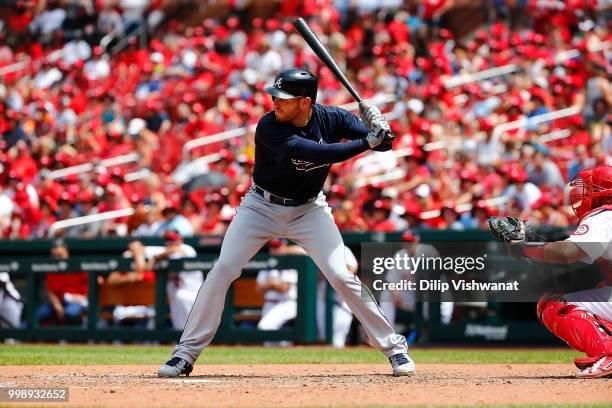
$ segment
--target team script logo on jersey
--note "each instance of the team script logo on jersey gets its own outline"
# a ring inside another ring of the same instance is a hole
[[[296,170],[301,171],[306,171],[305,172],[320,168],[331,166],[331,164],[316,164],[306,161],[294,159],[291,159],[296,169]],[[319,137],[318,144],[323,144],[323,139]],[[302,131],[301,132],[302,136],[306,137],[306,132]]]
[[[297,170],[300,171],[305,171],[305,172],[324,167],[331,166],[331,164],[316,164],[306,161],[294,159],[292,159],[292,162]]]

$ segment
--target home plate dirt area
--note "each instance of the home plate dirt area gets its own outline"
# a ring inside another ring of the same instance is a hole
[[[558,404],[579,403],[583,404],[612,403],[612,379],[582,380],[572,376],[572,366],[565,364],[419,364],[416,376],[395,378],[390,375],[390,367],[385,364],[302,364],[216,365],[197,364],[191,376],[178,379],[159,379],[155,374],[158,367],[153,365],[35,366],[3,366],[0,375],[0,387],[69,387],[69,405],[82,406],[127,406],[131,407],[190,406],[230,407],[241,406],[331,406],[437,405]]]

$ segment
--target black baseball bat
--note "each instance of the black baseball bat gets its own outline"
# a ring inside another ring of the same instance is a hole
[[[360,105],[364,102],[358,93],[353,87],[339,67],[336,62],[313,31],[310,28],[303,18],[297,18],[293,23],[297,30],[319,58],[324,62],[327,67],[331,70],[334,75],[343,85]]]

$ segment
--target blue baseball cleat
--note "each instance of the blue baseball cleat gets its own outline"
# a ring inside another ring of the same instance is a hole
[[[390,362],[393,370],[393,376],[407,376],[415,374],[416,368],[414,363],[410,356],[406,353],[399,353],[389,357]]]

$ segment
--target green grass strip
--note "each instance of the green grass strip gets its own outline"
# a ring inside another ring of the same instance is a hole
[[[472,404],[466,405],[404,405],[400,406],[390,405],[334,405],[335,408],[400,408],[408,406],[411,408],[464,408],[468,407],[487,408],[609,408],[611,404],[602,403],[600,404],[536,404],[514,405],[476,405]],[[314,406],[312,408],[319,408],[322,406]]]
[[[160,364],[170,357],[172,346],[92,345],[29,345],[0,345],[0,365],[121,365]],[[203,353],[197,362],[212,364],[308,364],[351,363],[383,363],[387,361],[382,354],[372,349],[362,348],[351,348],[340,350],[329,348],[307,347],[279,348],[249,347],[219,347],[210,348]],[[538,349],[530,350],[516,349],[485,349],[415,348],[410,352],[417,363],[506,363],[510,364],[569,363],[581,354],[568,349]]]

